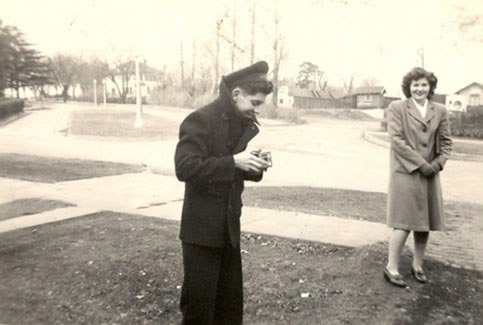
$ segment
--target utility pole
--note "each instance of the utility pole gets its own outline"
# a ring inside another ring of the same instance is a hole
[[[418,52],[417,52],[420,58],[421,64],[421,66],[424,70],[424,48],[422,48],[418,49]]]
[[[94,79],[93,81],[94,87],[94,103],[97,107],[97,80]]]
[[[136,120],[134,126],[134,128],[140,128],[143,126],[142,117],[142,107],[141,96],[140,79],[139,62],[139,58],[136,58],[135,62],[136,78]]]
[[[104,108],[106,108],[106,102],[107,98],[106,93],[106,81],[105,77],[102,81],[103,85],[103,94]]]

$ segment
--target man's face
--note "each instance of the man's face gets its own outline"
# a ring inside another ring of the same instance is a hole
[[[258,93],[253,95],[247,94],[243,89],[236,88],[233,92],[234,95],[233,98],[235,102],[235,105],[241,114],[249,118],[256,114],[255,113],[256,109],[260,108],[265,102],[267,95],[262,93]]]

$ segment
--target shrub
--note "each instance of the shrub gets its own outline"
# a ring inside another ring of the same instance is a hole
[[[204,106],[210,103],[216,99],[217,95],[213,94],[210,92],[205,92],[207,93],[200,94],[193,99],[191,107],[194,108],[199,108]]]
[[[17,113],[22,112],[23,112],[24,108],[24,101],[20,99],[10,99],[6,100],[0,101],[0,120],[5,119]]]
[[[152,91],[147,99],[148,104],[180,107],[192,107],[193,100],[191,96],[185,91],[177,89],[173,87],[171,87],[164,89],[156,89]]]
[[[451,134],[454,136],[460,136],[472,138],[478,138],[483,139],[483,109],[474,108],[466,112],[450,112],[450,122]]]
[[[305,120],[302,119],[300,110],[296,109],[285,108],[275,107],[271,104],[265,104],[260,111],[260,117],[264,118],[277,119],[283,120],[291,123],[298,124],[304,124]]]

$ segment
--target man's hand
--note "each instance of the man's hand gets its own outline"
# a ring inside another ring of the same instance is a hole
[[[435,169],[432,166],[432,165],[426,162],[420,167],[420,170],[424,177],[431,177],[435,175],[436,173]]]
[[[240,153],[233,156],[235,164],[235,167],[244,171],[259,174],[265,169],[268,168],[268,164],[262,159],[250,153],[250,152],[245,151]]]

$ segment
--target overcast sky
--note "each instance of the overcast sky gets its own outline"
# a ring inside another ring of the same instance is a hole
[[[390,0],[279,0],[257,1],[256,57],[272,63],[273,59],[271,48],[273,40],[273,12],[277,5],[280,15],[280,29],[288,56],[282,65],[281,72],[286,77],[296,77],[299,65],[306,60],[316,64],[325,72],[330,83],[336,84],[354,75],[358,81],[368,78],[375,78],[393,94],[398,96],[402,75],[418,63],[418,48],[424,48],[426,68],[435,72],[439,79],[439,92],[453,92],[474,81],[483,82],[483,0],[408,0],[404,1]],[[238,41],[245,52],[238,55],[237,67],[249,64],[250,19],[247,1],[221,0],[172,0],[137,0],[133,1],[115,0],[20,0],[10,1],[0,0],[0,18],[4,24],[17,26],[37,49],[48,55],[60,52],[86,56],[99,55],[109,60],[121,56],[137,55],[145,58],[150,65],[175,72],[179,71],[180,40],[183,40],[186,65],[185,69],[191,69],[192,41],[196,40],[198,62],[209,66],[209,56],[206,49],[213,46],[216,19],[228,8],[238,19]],[[230,68],[229,44],[224,44],[223,58],[225,70]],[[223,31],[227,36],[231,35],[230,17],[226,17]]]

